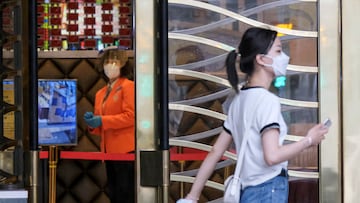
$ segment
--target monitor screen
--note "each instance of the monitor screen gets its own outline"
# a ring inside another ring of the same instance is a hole
[[[15,117],[14,110],[3,115],[3,136],[4,134],[7,138],[14,139],[15,139]],[[3,83],[3,102],[5,102],[11,105],[15,104],[15,100],[14,81],[13,79],[4,79],[2,85]]]
[[[76,145],[77,143],[77,105],[76,106],[77,99],[76,95],[77,89],[77,81],[74,79],[39,79],[38,82],[38,145]]]

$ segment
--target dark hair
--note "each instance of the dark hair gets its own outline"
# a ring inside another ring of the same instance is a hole
[[[100,60],[99,66],[102,67],[104,66],[105,60],[109,59],[109,58],[114,56],[118,58],[120,60],[125,61],[125,62],[122,66],[119,77],[123,77],[127,78],[131,80],[134,80],[134,74],[133,67],[129,64],[129,60],[127,55],[126,50],[115,47],[116,48],[111,48],[104,51],[99,52]]]
[[[125,64],[121,69],[120,73],[120,77],[124,77],[130,80],[134,80],[134,75],[133,64],[131,65],[128,59]]]
[[[238,77],[235,64],[236,64],[236,59],[240,54],[240,70],[249,76],[251,76],[254,71],[254,60],[257,54],[266,54],[270,50],[278,32],[262,28],[253,27],[246,30],[238,47],[238,53],[234,50],[229,53],[226,59],[226,68],[229,82],[236,92],[238,92]]]

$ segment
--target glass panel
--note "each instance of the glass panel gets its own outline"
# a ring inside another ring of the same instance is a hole
[[[169,72],[170,132],[172,139],[184,139],[195,143],[199,142],[211,146],[222,129],[222,117],[215,113],[227,114],[227,107],[231,102],[233,95],[228,84],[224,63],[227,53],[237,47],[243,33],[247,28],[255,26],[266,26],[277,30],[283,43],[284,50],[291,58],[286,77],[276,79],[270,90],[281,98],[283,115],[289,128],[287,143],[300,140],[313,125],[318,122],[318,109],[317,26],[317,2],[256,0],[234,0],[190,1],[172,0],[169,4]],[[289,179],[291,180],[289,202],[318,202],[318,193],[304,188],[313,188],[318,191],[318,179],[300,178],[295,175]],[[289,161],[289,169],[294,171],[313,172],[318,172],[318,150],[316,147],[307,149],[294,159]],[[189,143],[188,147],[182,147],[172,146],[175,153],[188,153],[187,162],[172,162],[171,171],[184,176],[195,173],[189,173],[189,170],[197,170],[201,162],[190,155],[197,153],[201,154],[201,150],[193,150],[194,145]],[[233,165],[225,164],[225,168],[219,167],[214,173],[210,180],[220,183],[234,170]],[[222,196],[222,192],[211,187],[204,188],[200,202],[216,199]],[[172,194],[174,200],[186,194],[190,188],[190,184],[180,182],[179,194]],[[193,107],[199,107],[211,111],[210,115],[202,115],[202,111],[194,113]],[[245,81],[244,75],[239,73],[240,80]],[[182,104],[181,108],[174,104]],[[299,189],[305,193],[299,194]]]

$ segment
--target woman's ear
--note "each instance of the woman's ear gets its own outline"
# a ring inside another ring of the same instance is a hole
[[[263,62],[264,55],[262,54],[257,54],[255,58],[257,64],[264,66],[264,60]]]
[[[263,54],[257,54],[255,58],[256,62],[257,64],[258,62],[258,64],[263,66],[272,64],[272,59],[268,57],[267,57]]]

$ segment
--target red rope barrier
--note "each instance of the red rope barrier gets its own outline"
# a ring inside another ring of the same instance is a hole
[[[64,151],[60,151],[60,159],[67,159],[88,160],[111,160],[130,161],[135,160],[135,154],[113,153],[91,152],[86,152]],[[182,154],[170,152],[170,157],[171,161],[180,161],[182,160],[187,161],[191,161],[204,160],[207,154],[207,152],[188,153],[182,153]],[[48,157],[48,151],[41,151],[40,154],[40,159],[47,159]]]

